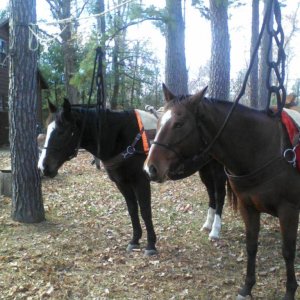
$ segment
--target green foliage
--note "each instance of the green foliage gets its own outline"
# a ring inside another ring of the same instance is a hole
[[[2,10],[0,10],[0,22],[8,18],[9,16],[9,12],[8,7]]]
[[[47,91],[43,100],[43,108],[47,108],[47,98],[53,102],[57,103],[61,99],[65,96],[64,81],[64,66],[63,59],[64,59],[62,50],[61,49],[61,45],[56,41],[54,41],[49,44],[48,48],[41,52],[39,63],[39,68],[47,82],[49,86],[49,90]]]
[[[205,5],[204,0],[192,0],[192,6],[193,6],[197,9],[198,9],[202,17],[207,18],[205,19],[210,19],[210,12],[209,7]]]
[[[87,104],[87,99],[90,89],[92,80],[94,65],[94,61],[96,53],[96,49],[98,45],[96,39],[93,35],[90,40],[82,47],[81,51],[81,55],[82,59],[80,60],[79,69],[77,73],[72,77],[71,84],[77,87],[82,97],[82,101]],[[91,103],[96,103],[95,93],[92,96]],[[106,66],[103,67],[106,68]]]
[[[192,0],[192,6],[193,6],[197,9],[198,9],[202,17],[206,18],[206,19],[210,20],[210,11],[209,7],[205,5],[205,1],[203,0]],[[229,6],[227,7],[237,8],[246,4],[246,1],[244,0],[213,0],[215,1],[217,5],[227,4]]]
[[[127,38],[128,27],[133,26],[145,20],[159,22],[161,29],[164,17],[164,10],[159,10],[153,6],[145,7],[132,3],[124,8],[105,15],[106,22],[105,36],[101,36],[101,44],[106,54],[106,58],[104,61],[106,73],[105,79],[107,96],[107,103],[109,103],[114,99],[117,107],[123,109],[131,107],[139,107],[144,108],[144,104],[151,104],[157,106],[161,106],[161,95],[159,91],[161,90],[161,80],[159,72],[159,62],[153,53],[147,41],[137,41]],[[79,44],[77,54],[79,63],[77,72],[72,77],[71,84],[75,86],[80,93],[82,102],[87,102],[88,96],[90,91],[94,65],[95,50],[99,45],[99,36],[94,28],[92,30],[89,38],[83,40],[82,46]],[[42,54],[40,60],[40,68],[50,87],[50,92],[47,97],[56,103],[56,98],[62,99],[65,94],[64,87],[63,52],[59,43],[53,42]],[[95,13],[95,2],[89,2],[88,9],[88,13]],[[96,99],[95,86],[90,103],[95,103]]]
[[[295,93],[298,99],[300,96],[300,78],[298,78],[295,82],[292,88],[293,93]]]

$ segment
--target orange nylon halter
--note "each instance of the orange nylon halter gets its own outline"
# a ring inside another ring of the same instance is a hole
[[[149,144],[148,139],[146,133],[146,131],[144,130],[142,131],[143,127],[144,127],[143,124],[141,117],[138,111],[136,110],[134,110],[136,115],[137,120],[140,132],[142,132],[142,134],[141,135],[142,139],[143,147],[145,154],[148,154],[149,150]]]

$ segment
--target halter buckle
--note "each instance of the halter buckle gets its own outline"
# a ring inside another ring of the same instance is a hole
[[[126,151],[122,153],[123,158],[125,159],[134,154],[136,150],[135,147],[134,147],[131,145],[127,147]]]
[[[295,149],[296,147],[292,148],[294,149],[286,149],[283,154],[283,156],[286,160],[288,163],[292,164],[292,165],[295,169],[296,165],[296,156]]]

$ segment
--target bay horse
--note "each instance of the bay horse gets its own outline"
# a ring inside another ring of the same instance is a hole
[[[82,106],[71,106],[66,98],[60,111],[50,102],[48,103],[50,114],[48,118],[47,132],[44,146],[37,166],[44,176],[55,177],[63,163],[75,157],[79,147],[83,148],[101,160],[110,178],[125,198],[133,229],[133,236],[127,248],[128,252],[139,247],[139,241],[142,235],[142,229],[139,218],[139,207],[147,232],[147,243],[145,255],[153,255],[157,253],[156,246],[156,237],[152,221],[150,181],[143,171],[143,165],[147,155],[143,150],[142,140],[138,141],[135,147],[137,152],[125,159],[113,160],[131,145],[140,132],[134,110],[128,111],[120,111],[102,110],[100,116],[103,120],[100,138],[100,154],[97,150],[98,139],[97,122],[99,122],[99,116],[95,108],[89,108]],[[177,173],[173,172],[169,178],[173,180],[184,178],[198,171],[202,180],[207,188],[209,199],[209,210],[203,229],[210,230],[210,239],[219,239],[221,227],[221,215],[224,202],[226,177],[222,166],[217,161],[210,161],[199,171],[198,166],[194,164]],[[156,129],[157,119],[149,113],[143,112],[149,115],[154,129]]]
[[[168,179],[172,180],[176,180],[188,177],[189,176],[198,171],[200,177],[206,188],[209,199],[209,207],[207,213],[206,221],[201,228],[201,231],[205,231],[209,232],[209,240],[218,240],[220,237],[221,228],[222,224],[221,220],[223,209],[226,192],[226,184],[227,186],[228,199],[234,197],[229,184],[227,184],[227,178],[222,165],[217,161],[211,158],[204,160],[197,163],[193,162],[182,164],[175,170],[168,173]],[[150,111],[158,120],[163,114],[165,108],[161,107],[156,111],[153,106],[146,105],[146,110]]]
[[[270,114],[266,111],[260,111],[238,104],[224,127],[224,122],[233,104],[227,101],[205,98],[206,88],[192,96],[179,98],[163,86],[167,101],[164,115],[160,118],[156,136],[144,165],[144,170],[152,181],[163,182],[167,178],[169,173],[185,160],[198,160],[207,153],[224,165],[231,186],[238,199],[238,206],[245,224],[247,257],[247,270],[244,284],[239,291],[237,299],[245,299],[251,295],[251,291],[256,281],[255,268],[261,213],[266,213],[279,218],[282,237],[282,252],[285,262],[287,279],[284,300],[290,300],[295,299],[297,284],[294,267],[300,202],[300,172],[288,162],[283,154],[285,149],[293,149],[286,130],[282,123],[281,118]],[[220,127],[224,130],[219,134]]]

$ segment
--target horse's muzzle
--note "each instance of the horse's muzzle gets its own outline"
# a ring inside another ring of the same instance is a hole
[[[158,171],[156,167],[152,164],[152,165],[148,166],[150,167],[146,166],[144,168],[144,172],[145,172],[147,176],[150,181],[154,181],[160,183],[164,182],[165,181],[164,178],[160,177]]]
[[[44,176],[48,177],[53,178],[58,174],[58,170],[50,170],[50,169],[46,167],[42,169],[40,168],[38,169],[41,177]]]

